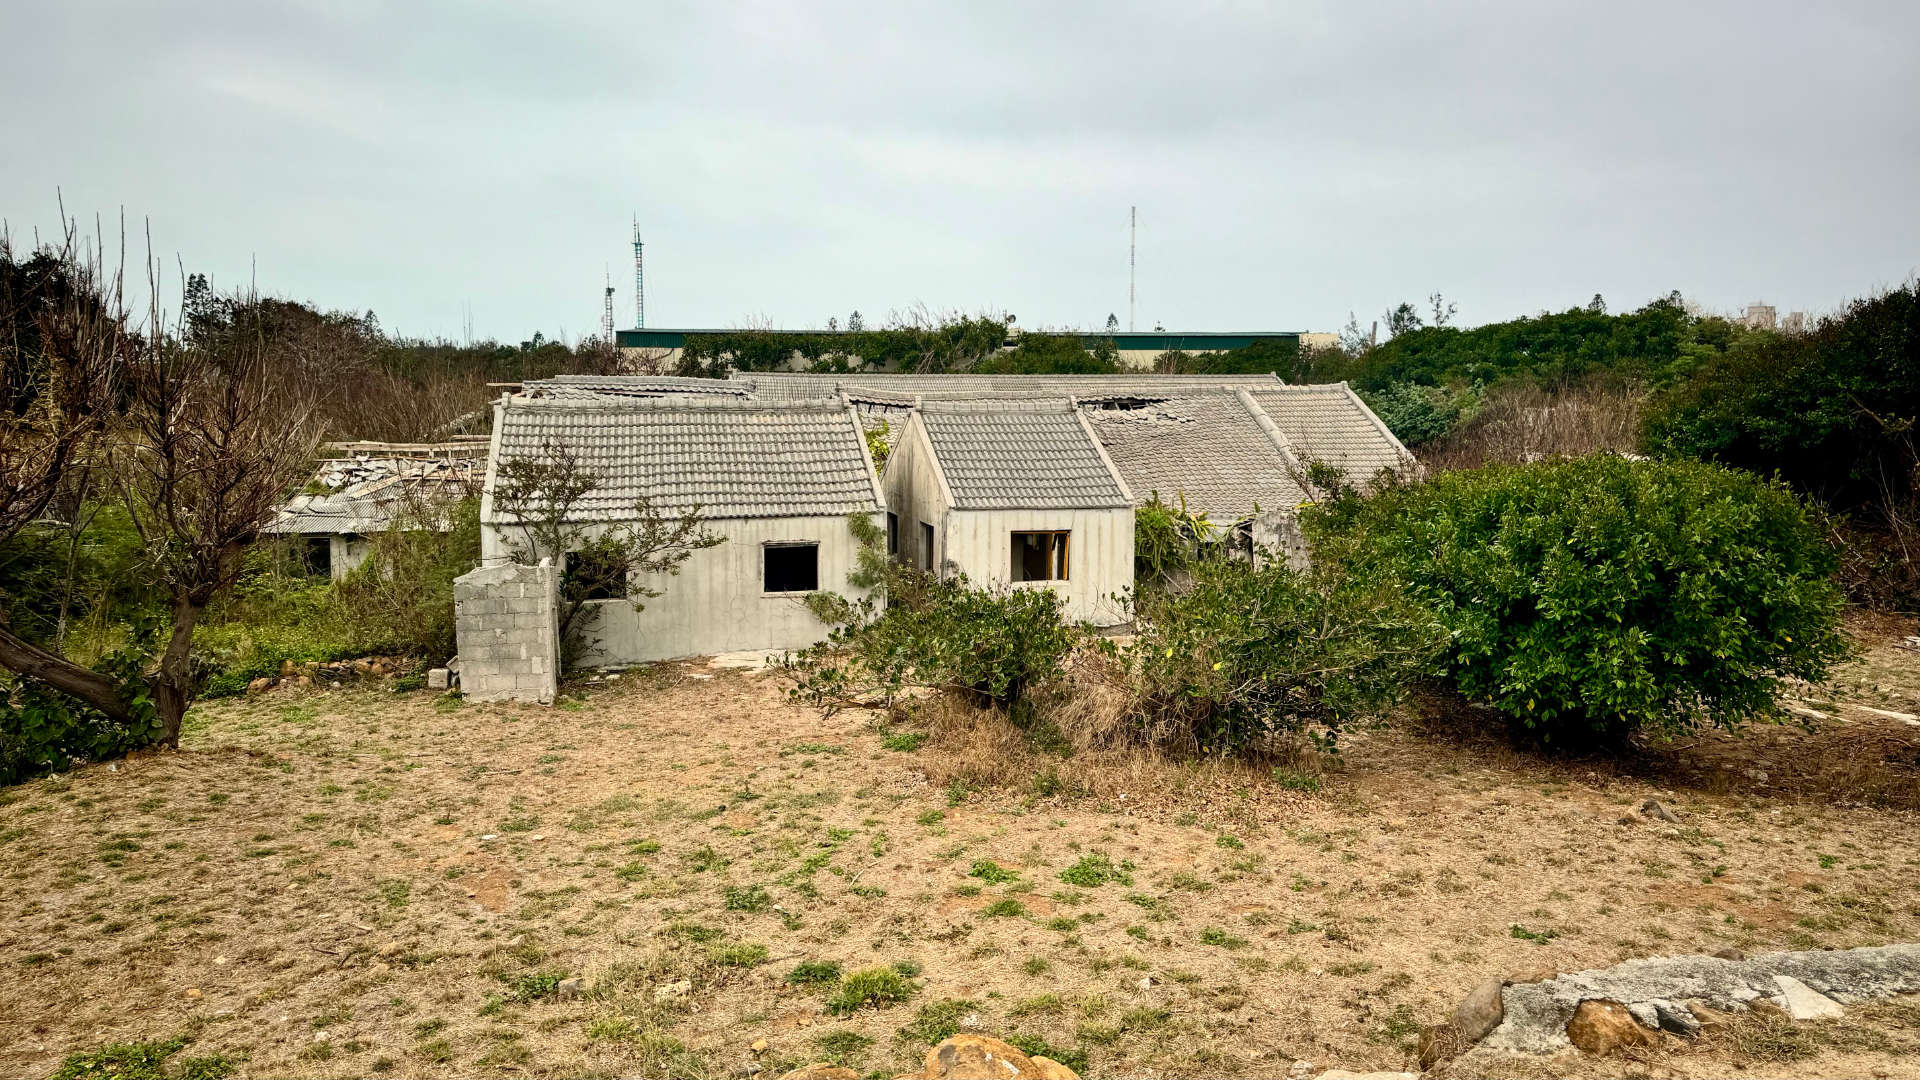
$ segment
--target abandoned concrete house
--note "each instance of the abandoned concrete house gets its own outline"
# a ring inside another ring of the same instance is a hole
[[[371,537],[387,530],[400,512],[411,509],[430,517],[451,500],[477,493],[488,450],[488,439],[480,437],[428,444],[360,442],[330,444],[306,488],[279,508],[276,519],[263,530],[266,534],[300,538],[302,556],[309,571],[339,580],[365,561],[371,550]]]
[[[991,587],[1054,589],[1068,618],[1110,626],[1128,617],[1121,597],[1133,587],[1134,510],[1156,496],[1232,529],[1227,539],[1296,561],[1304,557],[1295,523],[1311,462],[1326,462],[1361,487],[1386,470],[1405,475],[1418,468],[1413,458],[1345,384],[1290,386],[1273,377],[757,375],[728,381],[653,377],[568,377],[530,382],[497,402],[482,510],[483,569],[464,579],[459,616],[463,687],[550,700],[560,657],[555,622],[534,598],[555,595],[568,553],[527,550],[525,528],[494,505],[501,463],[567,449],[595,479],[574,522],[589,534],[630,520],[641,497],[667,515],[696,507],[725,544],[694,552],[677,577],[629,585],[663,590],[637,611],[631,598],[611,594],[591,601],[580,628],[581,665],[609,666],[724,652],[774,652],[812,645],[829,630],[803,602],[816,589],[858,595],[847,583],[859,550],[845,518],[862,513],[883,528],[892,557]],[[884,430],[892,452],[883,473],[874,469],[866,438]]]
[[[631,520],[642,497],[664,516],[698,508],[708,530],[725,538],[724,544],[694,552],[675,578],[634,583],[663,591],[639,609],[626,595],[592,598],[580,629],[585,666],[615,666],[675,657],[752,650],[777,651],[805,647],[827,631],[803,601],[818,589],[858,596],[845,580],[856,566],[857,545],[846,521],[850,514],[868,514],[879,527],[882,496],[858,418],[844,402],[817,402],[783,406],[683,395],[659,398],[570,393],[555,396],[536,389],[502,398],[495,408],[493,453],[481,507],[483,566],[551,557],[563,571],[566,552],[528,551],[523,525],[496,505],[501,460],[543,458],[565,447],[593,477],[593,486],[576,505],[574,521],[586,534]]]
[[[1107,626],[1126,620],[1125,608],[1112,598],[1132,588],[1134,557],[1134,500],[1078,407],[1067,397],[963,397],[923,399],[906,421],[884,473],[890,551],[928,570],[963,572],[975,584],[989,587],[1048,588],[1060,593],[1066,618]]]

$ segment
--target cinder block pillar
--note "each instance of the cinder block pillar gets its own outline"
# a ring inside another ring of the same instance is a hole
[[[558,600],[559,572],[549,559],[536,566],[508,563],[482,567],[455,579],[456,632],[460,656],[462,692],[477,701],[515,700],[551,704],[556,698],[560,659],[558,633]]]

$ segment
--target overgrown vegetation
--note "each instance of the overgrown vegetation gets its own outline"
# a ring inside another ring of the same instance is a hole
[[[1324,551],[1339,547],[1343,571],[1404,579],[1413,599],[1429,608],[1448,632],[1443,671],[1468,698],[1488,705],[1553,743],[1616,741],[1634,733],[1665,739],[1708,725],[1730,728],[1773,713],[1775,697],[1786,679],[1820,680],[1845,650],[1836,628],[1842,598],[1831,577],[1836,560],[1799,499],[1783,485],[1712,465],[1629,461],[1610,454],[1530,466],[1492,466],[1386,490],[1369,500],[1343,499],[1309,518]]]

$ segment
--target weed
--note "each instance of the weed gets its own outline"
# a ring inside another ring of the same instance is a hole
[[[1129,885],[1133,883],[1131,875],[1125,871],[1131,868],[1126,862],[1116,867],[1107,855],[1099,853],[1089,853],[1059,875],[1060,880],[1068,884],[1083,887],[1097,887],[1111,883]]]
[[[886,736],[882,741],[883,748],[894,751],[905,752],[912,752],[917,750],[924,744],[928,737],[926,733],[920,732],[901,732]]]
[[[199,1057],[184,1060],[170,1070],[165,1063],[187,1045],[189,1039],[180,1037],[163,1041],[110,1044],[97,1050],[69,1055],[49,1080],[222,1080],[237,1071],[235,1064],[223,1056]]]
[[[960,1032],[962,1020],[977,1009],[976,1003],[968,999],[947,999],[922,1005],[913,1021],[897,1030],[899,1038],[910,1044],[933,1046]]]
[[[498,977],[507,987],[510,1000],[520,1004],[552,996],[557,992],[560,982],[567,976],[562,972],[548,970],[517,975],[502,974]]]
[[[1509,930],[1509,936],[1515,939],[1531,941],[1540,945],[1544,945],[1561,935],[1558,931],[1551,929],[1535,931],[1518,924],[1511,924]]]
[[[874,967],[847,974],[841,981],[838,991],[827,1003],[827,1010],[834,1015],[843,1016],[850,1015],[863,1007],[880,1007],[906,1001],[917,990],[917,986],[909,979],[890,967]]]
[[[685,855],[685,861],[689,868],[696,872],[716,871],[724,868],[730,864],[730,860],[715,850],[711,845],[703,844],[700,848]]]
[[[1199,936],[1199,941],[1203,944],[1230,949],[1237,949],[1246,947],[1248,943],[1247,939],[1231,935],[1221,929],[1210,927],[1202,930]]]
[[[1030,956],[1022,964],[1022,970],[1029,976],[1037,977],[1044,974],[1051,969],[1051,964],[1046,958],[1038,956]]]
[[[805,961],[795,966],[789,973],[786,980],[791,985],[820,985],[837,983],[840,979],[842,972],[839,964],[829,961]]]
[[[717,965],[731,967],[754,967],[767,961],[769,957],[769,949],[763,944],[729,943],[712,945],[708,950],[708,958]]]
[[[1017,917],[1026,915],[1026,908],[1017,900],[1010,898],[1003,898],[981,909],[981,914],[992,917]]]
[[[992,884],[1002,884],[1014,881],[1019,877],[1017,872],[1003,868],[993,860],[974,860],[968,875],[980,879]]]
[[[849,1030],[841,1030],[823,1033],[815,1038],[815,1043],[825,1059],[833,1064],[845,1067],[852,1061],[857,1060],[873,1043],[874,1039]]]
[[[724,906],[726,910],[753,913],[761,913],[769,910],[772,905],[772,900],[766,889],[758,885],[741,887],[727,887],[724,892]]]
[[[1223,833],[1216,837],[1216,846],[1226,849],[1239,850],[1244,848],[1244,842],[1235,836]]]
[[[1076,1072],[1084,1072],[1088,1067],[1086,1051],[1076,1047],[1064,1048],[1054,1046],[1040,1036],[1014,1033],[1004,1040],[1030,1056],[1045,1056]]]

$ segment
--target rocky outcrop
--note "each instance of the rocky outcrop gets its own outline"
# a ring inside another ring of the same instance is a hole
[[[1892,945],[1848,950],[1766,953],[1739,960],[1707,956],[1676,956],[1629,961],[1613,967],[1558,975],[1544,981],[1509,984],[1502,992],[1502,1020],[1480,1043],[1479,1050],[1553,1054],[1590,1041],[1596,1054],[1610,1052],[1631,1038],[1619,1024],[1630,1021],[1650,1041],[1656,1029],[1687,1037],[1700,1031],[1702,1014],[1743,1011],[1763,1002],[1798,1018],[1813,1019],[1839,1015],[1847,1002],[1920,991],[1920,945]]]

